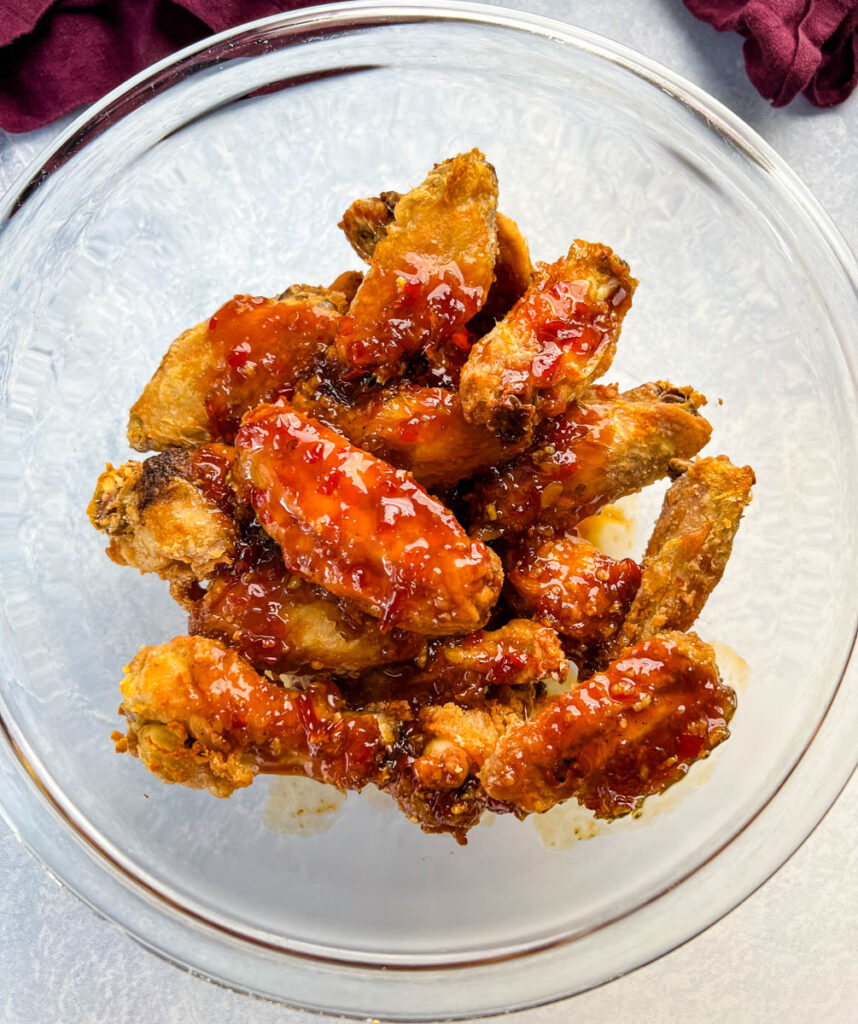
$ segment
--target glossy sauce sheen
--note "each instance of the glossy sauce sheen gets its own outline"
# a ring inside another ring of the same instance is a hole
[[[578,537],[569,535],[523,547],[506,576],[513,590],[512,604],[521,612],[531,615],[584,646],[603,643],[616,633],[624,619],[640,584],[641,569],[631,558],[617,560],[605,555],[592,545]]]
[[[382,634],[378,620],[354,609],[346,609],[331,595],[287,571],[277,544],[255,529],[249,529],[238,546],[232,564],[218,569],[204,596],[194,605],[189,620],[189,633],[222,639],[258,669],[270,668],[278,672],[319,670],[349,672],[363,667],[416,658],[424,645],[421,637],[394,629]]]
[[[721,682],[711,649],[692,635],[669,633],[634,645],[604,671],[553,701],[531,719],[502,738],[480,776],[489,794],[527,811],[540,811],[573,796],[601,817],[612,818],[634,811],[645,797],[662,791],[685,775],[688,766],[729,736],[727,725],[735,709],[735,694]]]
[[[488,290],[468,285],[465,269],[453,260],[442,262],[424,254],[413,252],[407,254],[400,265],[394,268],[377,267],[358,293],[360,302],[357,313],[347,315],[340,324],[338,345],[343,358],[353,366],[360,368],[387,364],[431,346],[443,337],[457,332],[482,306]],[[361,319],[361,307],[371,303],[373,318]]]
[[[237,504],[235,494],[227,480],[235,453],[234,447],[228,445],[213,443],[199,446],[191,451],[188,475],[189,482],[193,483],[204,497],[227,515],[235,517],[237,513]]]
[[[438,387],[421,387],[409,381],[388,386],[372,393],[369,397],[351,404],[306,401],[303,396],[296,396],[295,406],[298,411],[306,410],[343,434],[356,445],[396,467],[410,471],[418,482],[429,488],[448,487],[501,460],[508,459],[524,449],[526,442],[510,442],[500,439],[485,427],[471,426],[465,421],[458,393]]]
[[[234,475],[241,495],[251,503],[263,528],[281,545],[286,567],[339,596],[352,598],[362,609],[382,619],[384,626],[438,635],[470,631],[483,625],[499,593],[501,574],[497,557],[479,542],[471,541],[450,512],[404,473],[348,444],[342,437],[316,421],[301,417],[283,400],[275,406],[260,406],[246,416],[235,441],[238,452]]]
[[[171,642],[186,645],[191,653],[187,661],[189,677],[182,688],[174,679],[164,714],[169,714],[170,720],[184,722],[194,736],[194,721],[205,721],[207,734],[213,730],[218,739],[216,748],[224,752],[252,754],[259,771],[299,773],[342,787],[358,788],[375,777],[385,751],[375,717],[351,713],[345,706],[337,687],[329,683],[316,683],[302,691],[285,689],[262,678],[233,652],[201,638],[184,637]],[[160,649],[152,648],[140,653],[157,659]],[[123,685],[127,705],[134,707],[133,698]],[[162,676],[161,685],[167,685],[170,677]]]
[[[206,408],[213,436],[227,441],[233,438],[242,414],[256,404],[290,392],[297,380],[313,372],[335,339],[340,317],[336,312],[317,301],[307,300],[282,301],[242,294],[227,302],[210,318],[208,339],[214,354],[211,387],[206,398]]]

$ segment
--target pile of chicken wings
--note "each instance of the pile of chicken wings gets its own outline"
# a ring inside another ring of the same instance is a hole
[[[658,380],[626,391],[596,383],[608,370],[637,284],[626,263],[605,246],[577,240],[554,263],[533,263],[517,224],[497,210],[497,174],[479,150],[439,163],[417,188],[353,202],[339,224],[367,269],[342,273],[328,288],[296,284],[274,299],[239,294],[173,342],[130,414],[127,439],[135,450],[157,454],[103,472],[88,510],[93,525],[108,536],[111,560],[162,576],[189,615],[188,634],[138,652],[120,684],[128,732],[113,739],[161,779],[227,796],[262,773],[301,774],[348,790],[374,783],[426,831],[452,833],[461,843],[486,809],[524,816],[573,797],[605,819],[636,811],[647,796],[663,791],[727,736],[736,696],[721,680],[712,649],[689,630],[723,572],[755,476],[722,456],[696,457],[712,434],[697,391]],[[641,563],[608,557],[575,529],[600,509],[667,476],[673,480]],[[578,680],[564,687],[572,663]]]

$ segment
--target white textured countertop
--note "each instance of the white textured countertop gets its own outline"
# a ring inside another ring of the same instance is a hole
[[[805,845],[775,877],[724,920],[660,961],[575,999],[508,1018],[518,1024],[601,1024],[607,1022],[710,1024],[858,1023],[858,779],[854,778],[831,811]],[[155,1024],[200,1024],[223,1020],[271,1024],[312,1024],[323,1019],[242,997],[180,971],[143,950],[49,878],[0,821],[0,1021],[33,1024],[85,1024],[106,1021]],[[737,112],[785,158],[819,198],[854,249],[858,244],[858,94],[831,111],[816,111],[801,98],[785,110],[773,111],[745,79],[739,37],[721,36],[692,18],[677,0],[539,0],[508,5],[572,22],[634,47],[689,78]],[[25,136],[0,136],[0,190],[4,189],[57,131],[50,128]]]

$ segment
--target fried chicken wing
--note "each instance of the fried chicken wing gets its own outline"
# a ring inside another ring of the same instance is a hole
[[[572,533],[563,533],[550,539],[531,538],[513,550],[507,558],[508,597],[514,609],[552,627],[571,641],[576,649],[581,651],[604,644],[617,633],[625,618],[640,583],[640,567],[630,558],[618,560],[606,555],[593,545]]]
[[[236,439],[238,456],[232,473],[244,498],[252,505],[263,528],[280,544],[286,567],[340,597],[348,598],[367,613],[381,618],[384,628],[395,626],[419,633],[446,635],[471,631],[484,625],[501,589],[502,574],[497,556],[481,542],[470,540],[452,514],[405,473],[348,444],[343,437],[316,421],[298,415],[285,400],[275,405],[262,405],[246,415]]]
[[[724,455],[671,464],[672,471],[681,474],[667,491],[661,513],[648,543],[642,567],[640,588],[615,642],[614,649],[625,647],[667,630],[687,630],[694,624],[712,591],[722,577],[744,509],[750,501],[755,477],[751,467],[736,467]]]
[[[712,649],[693,634],[670,632],[653,637],[625,650],[606,670],[551,701],[527,721],[504,732],[482,767],[478,776],[488,796],[514,806],[519,813],[543,812],[560,801],[573,797],[602,818],[614,818],[636,810],[647,796],[659,793],[683,777],[691,763],[703,757],[730,735],[727,727],[735,708],[735,693],[721,682]]]
[[[128,441],[138,451],[159,450],[173,446],[187,447],[213,440],[232,442],[242,414],[254,405],[291,391],[296,382],[316,371],[335,341],[341,310],[345,308],[345,296],[340,292],[296,284],[277,299],[240,295],[227,302],[210,318],[180,335],[171,345],[156,372],[131,410],[128,427]]]
[[[374,248],[370,267],[339,329],[338,347],[342,360],[359,372],[374,371],[381,380],[397,374],[403,359],[432,346],[463,327],[484,305],[492,281],[497,252],[496,210],[497,186],[495,171],[480,152],[475,150],[438,164],[420,186],[400,198],[395,207],[394,219]]]
[[[396,734],[383,715],[349,711],[333,683],[314,683],[303,690],[287,689],[263,679],[232,650],[216,641],[202,637],[177,637],[168,643],[142,649],[127,668],[121,687],[123,702],[120,710],[128,720],[127,737],[115,736],[118,751],[134,753],[163,782],[207,789],[216,796],[227,797],[236,789],[249,785],[259,771],[303,775],[345,789],[358,789],[379,777],[379,769]]]
[[[657,382],[618,395],[615,388],[594,387],[562,415],[539,425],[532,447],[508,463],[494,467],[478,480],[470,500],[471,524],[483,538],[521,535],[535,524],[567,529],[609,503],[635,492],[665,476],[672,458],[692,458],[709,439],[711,426],[697,411],[706,400],[691,388],[675,388],[667,382]]]
[[[421,387],[409,382],[398,382],[372,392],[361,400],[347,404],[319,394],[312,397],[303,392],[294,397],[293,406],[297,411],[317,418],[345,436],[355,445],[400,469],[408,470],[420,484],[428,488],[449,487],[481,470],[522,452],[527,442],[505,442],[486,428],[471,426],[465,421],[458,394],[439,387]]]
[[[343,691],[351,706],[360,707],[384,701],[406,700],[416,706],[456,703],[471,706],[485,705],[489,692],[495,697],[500,689],[530,687],[539,682],[560,681],[566,676],[568,665],[555,630],[529,620],[519,619],[510,621],[497,630],[475,632],[465,636],[430,640],[425,656],[416,662],[390,666],[365,673],[355,680],[343,682]]]
[[[526,240],[515,221],[498,211],[496,217],[498,253],[494,268],[494,279],[484,306],[469,322],[469,329],[478,336],[490,330],[496,322],[504,317],[529,287],[534,272]],[[400,193],[389,191],[372,198],[355,200],[347,210],[338,226],[343,230],[356,253],[367,262],[371,262],[377,245],[385,236],[394,219],[395,207],[401,197]]]
[[[467,421],[487,426],[502,437],[520,437],[528,434],[540,419],[558,415],[597,378],[604,374],[612,362],[623,319],[630,305],[637,282],[628,274],[628,266],[607,247],[576,240],[566,255],[550,265],[539,264],[532,284],[504,319],[474,346],[461,375],[460,392]]]
[[[208,578],[220,566],[232,561],[239,534],[235,496],[226,482],[233,455],[233,448],[212,443],[190,451],[172,449],[141,462],[130,461],[116,468],[110,465],[100,477],[87,511],[93,526],[110,537],[107,553],[112,561],[139,569],[142,573],[153,572],[175,584]]]
[[[270,669],[276,672],[325,672],[347,675],[394,662],[410,661],[425,652],[425,637],[395,629],[382,631],[378,620],[286,570],[279,547],[257,529],[247,530],[230,565],[218,567],[203,596],[193,603],[189,620],[189,633],[223,640],[259,671]]]

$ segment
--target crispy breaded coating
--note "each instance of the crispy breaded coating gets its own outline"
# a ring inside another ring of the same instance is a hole
[[[505,560],[507,567],[508,600],[514,609],[552,627],[573,642],[577,649],[583,650],[606,643],[620,629],[640,583],[640,567],[630,558],[615,560],[573,533],[562,533],[547,539],[537,537],[529,538],[510,552]]]
[[[533,283],[504,319],[474,345],[461,375],[460,392],[467,421],[487,426],[500,436],[517,437],[528,435],[541,419],[558,415],[595,380],[606,372],[612,361],[624,316],[629,308],[637,282],[628,274],[628,266],[606,246],[575,240],[568,253],[553,264],[538,264]]]
[[[725,455],[671,464],[672,472],[681,474],[667,491],[661,512],[649,541],[642,566],[641,585],[612,650],[620,649],[667,630],[687,630],[694,624],[712,591],[722,577],[745,507],[749,504],[755,477],[751,467],[735,467]]]
[[[348,675],[374,667],[413,659],[425,652],[425,637],[395,629],[382,631],[378,620],[286,570],[279,547],[258,529],[248,530],[236,550],[234,561],[216,571],[204,595],[192,604],[188,632],[223,640],[259,671],[290,672],[324,672]]]
[[[171,345],[137,402],[131,408],[128,427],[128,442],[138,451],[161,450],[171,446],[190,447],[212,440],[232,442],[242,414],[255,405],[292,390],[297,382],[317,371],[334,342],[345,299],[342,293],[296,284],[277,299],[240,295],[227,302],[209,319],[184,332]]]
[[[130,461],[116,468],[110,465],[100,477],[87,511],[93,526],[110,537],[107,555],[116,563],[136,568],[142,573],[153,572],[175,584],[208,578],[218,567],[232,560],[239,534],[234,497],[226,481],[232,458],[232,449],[222,445],[207,445],[192,451],[170,450],[141,462]]]
[[[337,346],[342,360],[358,372],[374,372],[381,381],[398,374],[404,359],[441,341],[444,337],[460,330],[484,305],[492,281],[497,252],[496,212],[497,202],[496,173],[477,149],[438,164],[423,182],[396,202],[394,220],[375,246],[369,269],[339,329]]]
[[[619,395],[614,387],[593,387],[562,415],[539,425],[532,447],[508,463],[494,467],[478,479],[470,500],[471,524],[483,538],[520,535],[535,525],[566,529],[622,496],[635,492],[665,476],[672,459],[693,457],[709,439],[712,426],[696,411],[706,400],[691,388],[676,388],[665,381],[641,386]]]
[[[356,254],[367,263],[371,262],[378,244],[386,235],[389,227],[394,221],[396,205],[402,197],[400,193],[393,191],[386,191],[375,197],[354,200],[349,206],[338,225],[343,231]]]
[[[445,635],[468,632],[484,625],[498,596],[503,578],[498,557],[481,542],[471,540],[450,512],[404,472],[349,444],[343,437],[314,420],[300,416],[283,400],[276,405],[262,405],[246,415],[236,439],[237,458],[232,472],[240,494],[253,507],[263,528],[281,547],[286,567],[383,621],[383,625],[431,635]]]
[[[484,307],[469,322],[469,329],[477,336],[484,334],[503,318],[529,287],[533,274],[533,268],[526,240],[515,221],[498,211],[497,215],[497,235],[498,251],[493,273],[494,277]],[[371,261],[377,246],[394,220],[395,207],[402,196],[397,192],[389,191],[372,198],[355,200],[346,211],[338,226],[343,230],[356,253],[367,262]]]
[[[519,813],[543,812],[559,802],[573,797],[603,818],[614,818],[635,811],[646,797],[663,791],[684,776],[690,764],[705,755],[730,735],[727,726],[735,709],[735,693],[721,682],[712,649],[693,634],[671,632],[655,636],[623,651],[608,668],[568,692],[550,700],[529,720],[506,731],[482,766],[479,778],[489,797],[512,804]]]
[[[383,701],[406,700],[418,706],[456,703],[472,706],[484,705],[489,696],[495,698],[501,689],[532,687],[535,683],[564,680],[568,671],[568,665],[556,631],[528,619],[515,619],[492,631],[480,630],[465,636],[430,640],[425,656],[414,663],[393,665],[366,672],[358,678],[343,684],[344,693],[350,704],[357,707]],[[530,694],[522,694],[522,699],[529,700]]]
[[[123,701],[120,710],[128,720],[127,735],[117,739],[117,751],[133,753],[164,782],[205,789],[222,798],[251,783],[259,771],[303,775],[346,789],[357,789],[378,778],[379,767],[395,734],[383,715],[356,713],[347,709],[333,683],[315,683],[303,690],[287,689],[266,680],[223,644],[207,638],[182,636],[162,645],[143,648],[127,668],[121,687]]]
[[[292,405],[297,411],[317,418],[341,433],[357,446],[398,468],[409,471],[419,483],[428,488],[449,487],[481,470],[513,457],[526,447],[526,442],[508,442],[500,439],[486,428],[470,426],[465,420],[458,395],[452,391],[437,387],[422,387],[407,381],[393,383],[373,391],[362,399],[348,403],[318,393],[311,397],[305,392],[296,393]]]

